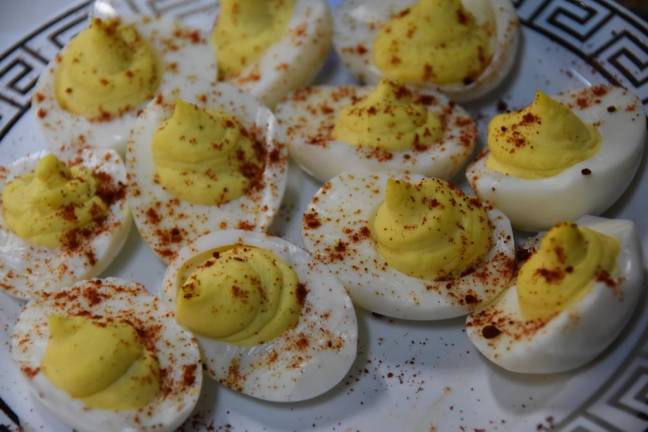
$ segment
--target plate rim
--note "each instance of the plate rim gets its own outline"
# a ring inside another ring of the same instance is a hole
[[[634,77],[632,73],[619,62],[607,62],[610,66],[606,67],[598,58],[607,50],[624,39],[643,47],[644,54],[648,57],[648,21],[638,16],[622,5],[610,0],[543,0],[539,1],[521,0],[511,0],[517,11],[521,26],[545,37],[553,44],[561,46],[577,57],[584,63],[592,67],[601,78],[611,84],[625,86],[640,96],[644,109],[648,108],[648,78]],[[27,44],[42,35],[57,24],[71,17],[76,17],[46,37],[57,51],[65,46],[56,37],[87,20],[95,0],[73,0],[72,4],[20,38],[0,53],[0,65],[10,60],[0,71],[0,79],[9,74],[8,88],[26,102],[22,103],[6,93],[5,88],[0,88],[0,104],[6,104],[15,111],[5,122],[0,115],[0,145],[24,115],[30,111],[32,95],[38,76],[51,60]],[[604,430],[616,431],[618,427],[586,411],[614,385],[630,363],[637,358],[647,358],[648,354],[641,351],[648,338],[648,326],[645,327],[628,353],[608,377],[583,403],[571,410],[557,423],[549,422],[552,428],[560,429],[570,424],[579,416],[583,416]],[[608,39],[597,43],[598,47],[589,55],[583,48],[605,28],[616,17],[630,24],[640,35],[625,30],[619,33],[611,32]],[[576,32],[558,19],[567,18],[585,25],[595,17],[598,10],[594,5],[608,11],[605,16],[584,34]],[[41,68],[36,77],[24,85],[20,81],[38,68],[18,57],[12,61],[10,57],[23,51]],[[11,421],[20,427],[20,418],[0,397],[0,410]],[[639,60],[627,47],[622,46],[613,57],[623,53],[630,61]],[[125,0],[126,5],[136,12],[141,12],[134,0]],[[585,19],[573,13],[572,8],[579,8],[587,13]],[[12,77],[11,73],[16,64],[20,64],[24,69]],[[648,416],[638,412],[634,414],[648,424]],[[152,4],[159,0],[148,0],[147,3],[153,12],[157,10]],[[552,13],[543,21],[550,5],[555,7]],[[201,0],[183,0],[179,3],[196,3]],[[583,44],[580,48],[573,43],[577,39]],[[544,21],[560,31],[553,31]],[[561,8],[565,4],[572,5],[567,8]],[[636,311],[633,321],[640,312]],[[645,304],[644,298],[638,304]]]

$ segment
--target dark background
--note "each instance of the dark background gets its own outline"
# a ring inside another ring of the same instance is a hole
[[[624,5],[648,21],[648,0],[616,0],[620,3]]]

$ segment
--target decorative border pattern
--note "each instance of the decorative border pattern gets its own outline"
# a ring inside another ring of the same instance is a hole
[[[556,429],[572,432],[621,432],[633,430],[640,431],[648,431],[648,327],[640,337],[636,345],[619,367],[583,405],[577,410],[559,423],[555,425]],[[627,429],[620,429],[614,425],[626,425]],[[635,429],[630,429],[631,425]]]
[[[0,142],[16,123],[29,109],[31,105],[31,93],[41,72],[56,54],[83,26],[87,18],[91,1],[86,1],[40,27],[0,55]]]
[[[605,79],[611,83],[629,88],[641,97],[644,107],[648,108],[648,25],[609,0],[513,0],[523,26],[544,36],[568,50],[591,66]],[[0,55],[0,142],[31,106],[31,94],[40,73],[61,48],[84,26],[91,9],[92,1],[88,0],[41,26]],[[648,329],[646,329],[637,344],[621,366],[579,410],[559,423],[549,427],[572,432],[624,432],[614,424],[632,425],[637,431],[648,430]],[[148,14],[169,14],[188,21],[213,16],[216,8],[212,0],[101,0],[106,4],[113,6],[119,11],[127,10],[132,12]],[[3,424],[9,421],[19,428],[19,418],[0,398],[0,432],[12,430],[15,426]]]
[[[137,13],[157,15],[171,15],[181,19],[186,18],[205,13],[212,12],[215,8],[214,1],[206,0],[125,0],[130,10]]]
[[[517,0],[516,5],[521,22],[526,27],[543,35],[567,49],[590,65],[603,77],[611,83],[624,86],[640,96],[644,107],[648,107],[648,25],[636,17],[628,13],[610,0],[549,0],[539,1]]]
[[[11,432],[15,428],[20,430],[20,422],[18,417],[4,401],[0,398],[0,432]]]

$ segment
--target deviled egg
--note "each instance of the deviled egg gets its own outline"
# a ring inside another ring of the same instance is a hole
[[[275,113],[280,126],[288,140],[291,157],[307,172],[321,181],[325,181],[345,171],[381,171],[408,172],[448,179],[454,176],[464,165],[474,150],[477,135],[475,123],[465,111],[441,94],[429,91],[416,91],[389,81],[381,81],[376,87],[340,86],[321,86],[297,90],[276,107]]]
[[[287,241],[260,233],[237,230],[218,231],[198,239],[180,251],[176,259],[169,265],[163,281],[162,297],[175,311],[177,322],[197,336],[207,373],[214,379],[233,390],[257,398],[280,402],[293,402],[313,398],[332,388],[345,376],[355,359],[357,346],[357,324],[353,306],[343,287],[335,277],[311,259],[307,253]]]
[[[0,170],[0,188],[2,195],[0,206],[0,289],[13,296],[25,299],[35,297],[45,292],[54,292],[78,281],[99,275],[112,261],[124,245],[131,226],[131,218],[126,197],[126,172],[120,158],[114,151],[105,149],[85,149],[73,153],[55,154],[43,151],[27,156]]]
[[[373,312],[392,317],[414,320],[436,320],[464,315],[492,299],[510,284],[514,269],[514,245],[510,222],[501,212],[480,202],[443,180],[413,175],[376,173],[355,175],[344,173],[325,183],[312,199],[304,215],[303,236],[305,247],[312,255],[342,281],[356,304]]]
[[[290,91],[308,84],[314,78],[326,59],[331,46],[332,28],[332,20],[327,0],[221,0],[219,12],[211,38],[219,63],[219,78],[228,82],[259,99],[265,104],[271,107],[283,96]]]
[[[639,166],[647,138],[643,108],[640,99],[624,89],[610,86],[594,86],[565,92],[551,98],[539,90],[530,106],[519,111],[498,115],[491,120],[488,131],[488,151],[467,169],[466,175],[473,189],[482,200],[489,201],[507,215],[515,228],[530,231],[545,229],[566,220],[574,220],[586,214],[599,214],[605,211],[621,196],[632,180]]]
[[[129,182],[128,197],[137,226],[143,238],[164,261],[170,262],[181,248],[200,236],[219,229],[241,229],[265,231],[269,225],[280,204],[285,187],[287,164],[287,150],[273,114],[249,95],[227,84],[218,84],[212,91],[191,101],[161,97],[151,103],[142,111],[130,136],[126,159]]]
[[[525,247],[531,254],[519,270],[515,283],[491,304],[469,316],[466,322],[466,334],[483,355],[498,365],[513,372],[528,373],[556,373],[573,369],[592,361],[618,336],[630,319],[643,289],[643,259],[636,230],[632,221],[585,216],[575,223],[560,223],[544,234],[531,240]]]
[[[510,0],[344,0],[335,15],[334,46],[347,68],[362,81],[373,83],[385,78],[405,84],[441,91],[457,101],[465,101],[477,99],[494,88],[505,79],[512,68],[516,56],[519,34],[517,14]]]
[[[173,431],[182,424],[192,411],[198,400],[202,383],[202,371],[198,346],[191,334],[178,326],[173,318],[173,313],[167,310],[159,299],[148,294],[142,285],[114,278],[83,281],[71,287],[29,302],[21,312],[12,335],[12,356],[28,383],[36,399],[67,424],[80,432],[140,430]]]
[[[33,108],[50,148],[57,149],[63,146],[88,146],[114,149],[123,155],[129,130],[133,127],[139,112],[158,93],[187,98],[192,98],[203,92],[206,84],[216,81],[216,60],[206,36],[198,30],[184,27],[167,17],[132,16],[127,18],[92,18],[88,27],[80,32],[48,66],[41,75],[34,91]]]

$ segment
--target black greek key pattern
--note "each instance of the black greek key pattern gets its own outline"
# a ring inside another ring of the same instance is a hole
[[[11,48],[0,55],[0,141],[14,125],[30,108],[32,92],[40,73],[61,48],[84,26],[87,18],[90,2],[88,1],[66,12],[56,19],[45,24],[20,41]]]
[[[164,15],[171,16],[183,21],[187,24],[207,31],[211,29],[218,11],[218,2],[211,0],[99,0],[95,2],[94,11],[100,15],[112,10],[118,14],[133,13],[148,15]]]
[[[524,26],[542,34],[571,51],[593,67],[609,82],[624,86],[640,96],[645,107],[648,107],[648,25],[625,11],[610,0],[565,0],[529,1],[519,0],[517,4],[519,16]]]
[[[128,0],[129,6],[135,11],[146,14],[158,14],[171,15],[180,18],[184,18],[203,13],[210,13],[217,9],[216,2],[212,1],[190,0]]]

